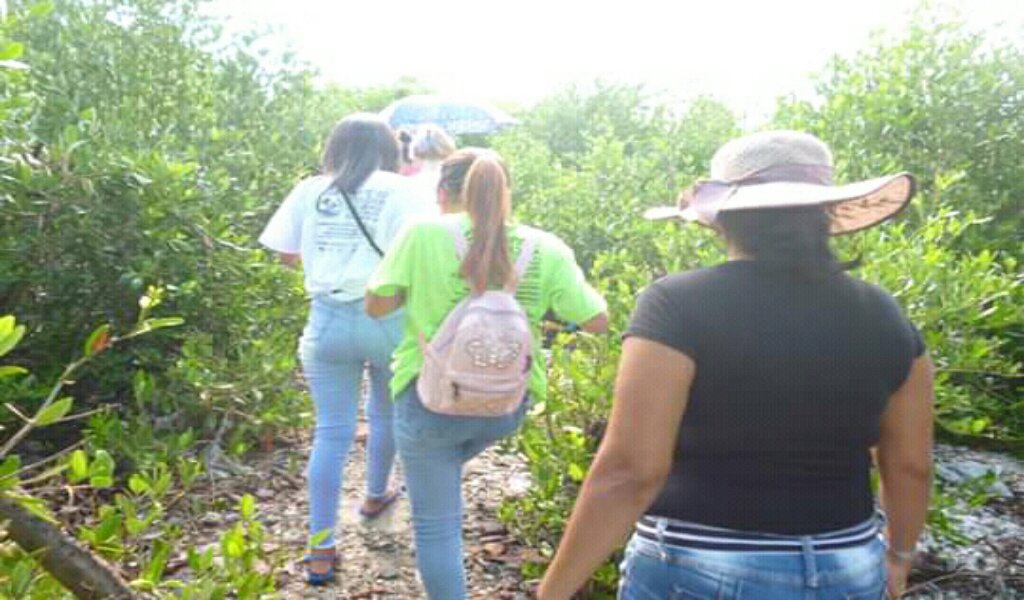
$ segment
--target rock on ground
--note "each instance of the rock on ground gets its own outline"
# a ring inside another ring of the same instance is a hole
[[[1024,598],[1024,462],[1007,455],[939,444],[935,449],[936,476],[940,484],[954,500],[946,511],[959,533],[969,541],[964,545],[931,533],[926,533],[922,541],[912,597],[950,599],[965,598],[1007,599]],[[969,498],[972,490],[984,494],[973,504]]]

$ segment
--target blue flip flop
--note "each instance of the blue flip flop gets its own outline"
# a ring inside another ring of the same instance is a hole
[[[334,581],[336,576],[336,567],[339,557],[335,554],[331,555],[323,554],[308,554],[303,557],[302,563],[307,564],[315,562],[330,562],[330,567],[325,573],[316,573],[311,571],[307,571],[307,584],[314,586],[324,586]]]
[[[371,520],[380,516],[384,512],[396,501],[401,497],[402,491],[396,489],[380,500],[380,507],[372,511],[367,511],[361,506],[359,510],[359,514],[366,519]]]

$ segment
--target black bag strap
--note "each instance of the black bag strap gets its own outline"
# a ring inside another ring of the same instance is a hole
[[[339,187],[335,188],[341,193],[353,217],[362,233],[371,246],[380,257],[384,257],[384,253],[377,244],[369,232],[354,206],[347,193]]]

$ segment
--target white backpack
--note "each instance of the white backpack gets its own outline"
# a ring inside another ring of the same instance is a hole
[[[511,414],[522,404],[529,383],[532,360],[532,336],[527,314],[515,298],[516,285],[521,281],[534,254],[534,240],[526,237],[514,266],[515,281],[502,290],[490,290],[465,298],[449,313],[430,342],[420,333],[420,346],[425,360],[416,385],[423,407],[435,413],[463,416],[499,416]],[[458,222],[449,220],[449,228],[454,238],[460,263],[467,251],[467,240]]]

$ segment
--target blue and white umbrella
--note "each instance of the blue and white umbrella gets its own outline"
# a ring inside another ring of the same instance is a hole
[[[413,95],[395,101],[380,113],[392,127],[412,127],[425,124],[436,124],[452,135],[471,134],[489,134],[519,122],[503,111],[487,104],[482,103],[462,101],[438,95]]]

